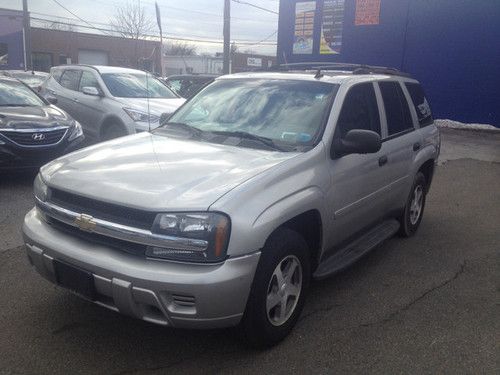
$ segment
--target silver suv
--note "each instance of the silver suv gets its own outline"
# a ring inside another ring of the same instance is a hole
[[[209,328],[239,325],[251,344],[271,345],[283,339],[297,322],[305,301],[310,280],[327,277],[343,269],[396,233],[411,237],[420,224],[441,141],[419,82],[396,71],[365,67],[348,71],[317,70],[237,74],[220,77],[175,112],[168,122],[153,131],[121,138],[70,154],[42,167],[34,185],[37,206],[26,215],[23,230],[29,259],[40,275],[106,308],[158,324],[172,327]]]
[[[51,68],[50,77],[41,85],[41,94],[47,98],[56,97],[58,106],[66,111],[82,125],[85,135],[95,140],[106,140],[155,128],[159,126],[159,120],[161,116],[170,114],[186,101],[177,95],[162,82],[146,72],[132,69],[106,66],[65,65]]]

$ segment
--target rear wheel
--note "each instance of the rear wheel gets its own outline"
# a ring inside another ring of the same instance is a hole
[[[127,133],[123,127],[123,126],[117,123],[113,122],[111,123],[105,124],[102,130],[101,135],[101,140],[104,141],[110,140],[116,138],[127,135]]]
[[[401,225],[399,233],[401,236],[408,237],[412,236],[417,230],[421,222],[424,210],[426,197],[426,181],[424,175],[419,171],[416,176],[403,213],[399,220]]]
[[[267,347],[275,344],[282,340],[291,332],[299,317],[305,302],[310,276],[309,250],[306,241],[296,232],[285,228],[279,230],[269,238],[263,250],[255,276],[244,317],[242,321],[242,329],[247,342],[258,347]]]

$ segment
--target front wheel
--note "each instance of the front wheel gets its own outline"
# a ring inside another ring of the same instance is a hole
[[[416,176],[403,213],[400,218],[400,229],[399,234],[404,237],[410,237],[416,232],[421,222],[424,210],[426,198],[426,180],[424,175],[419,171]]]
[[[282,340],[291,332],[297,321],[304,305],[310,278],[309,250],[306,241],[296,232],[285,228],[279,230],[271,236],[263,249],[242,322],[242,329],[247,342],[258,347],[267,347],[275,344]]]
[[[101,141],[105,141],[117,138],[123,136],[127,135],[127,133],[123,127],[118,123],[111,122],[111,123],[103,126],[106,126],[102,129],[101,136]]]

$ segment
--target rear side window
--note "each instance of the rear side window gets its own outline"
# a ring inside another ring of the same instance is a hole
[[[380,89],[382,94],[387,119],[388,131],[388,135],[391,136],[414,128],[408,104],[401,87],[398,82],[388,82],[379,82]]]
[[[420,84],[414,83],[405,83],[407,89],[410,95],[417,114],[418,120],[421,127],[433,124],[433,119],[431,110],[428,102],[426,98],[423,90]]]
[[[61,77],[59,82],[61,86],[62,86],[70,90],[72,90],[77,91],[79,83],[81,72],[77,70],[65,70]]]
[[[371,130],[377,132],[380,136],[381,132],[380,120],[374,88],[372,83],[364,83],[353,86],[348,92],[345,98],[338,121],[337,126],[341,138],[344,138],[348,131],[355,129]]]

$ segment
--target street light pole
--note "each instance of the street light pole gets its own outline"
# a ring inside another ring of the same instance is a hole
[[[23,0],[23,26],[24,48],[24,70],[32,70],[31,49],[31,42],[30,23],[30,19],[28,11],[28,7],[27,0]]]
[[[223,62],[223,74],[230,74],[230,0],[224,0],[224,19],[223,34],[224,39]]]

